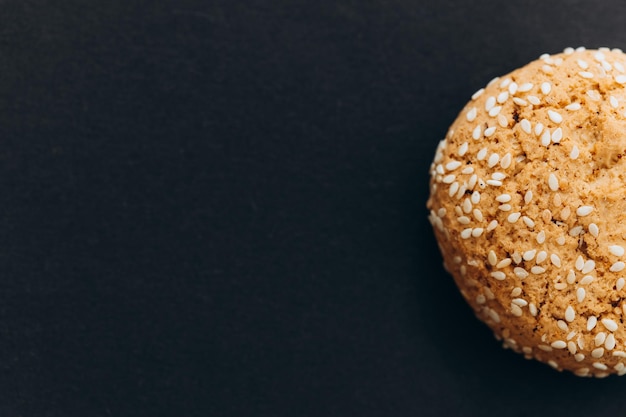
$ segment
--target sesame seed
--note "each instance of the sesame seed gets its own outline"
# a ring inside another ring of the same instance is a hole
[[[565,312],[565,320],[569,321],[567,322],[572,322],[575,318],[575,311],[572,306],[568,306]]]
[[[579,150],[577,146],[575,145],[574,145],[571,152],[570,153],[570,157],[572,160],[576,160],[578,158],[579,154]]]
[[[558,340],[551,343],[551,347],[557,349],[562,349],[566,348],[567,345],[565,341],[559,340]]]
[[[458,168],[462,165],[462,163],[458,161],[452,161],[448,163],[447,163],[445,167],[447,171],[452,171]]]
[[[576,226],[569,230],[569,235],[573,237],[577,236],[582,233],[583,229],[583,227],[581,226]]]
[[[534,85],[531,83],[527,82],[522,84],[518,87],[518,92],[526,92],[530,91],[533,87]]]
[[[610,71],[612,70],[612,66],[609,62],[605,61],[601,61],[601,65],[604,70],[606,71]]]
[[[626,352],[618,350],[614,351],[612,353],[613,356],[618,357],[626,358]]]
[[[479,237],[483,234],[484,230],[485,229],[478,227],[480,228],[474,228],[472,231],[472,237]]]
[[[495,299],[495,296],[493,292],[487,287],[485,287],[484,290],[485,294],[487,298],[487,299],[491,300]]]
[[[577,333],[576,331],[571,331],[566,337],[567,340],[571,340]]]
[[[488,114],[490,117],[494,117],[498,115],[502,109],[502,107],[500,106],[496,106],[489,110]]]
[[[604,354],[604,348],[600,347],[593,350],[592,349],[591,355],[592,357],[597,359],[602,357]]]
[[[598,61],[602,61],[605,60],[605,55],[600,51],[599,51],[594,54],[594,58]]]
[[[532,352],[532,348],[528,347],[522,347],[522,352],[526,354],[531,354]]]
[[[554,266],[559,267],[561,267],[561,260],[559,256],[555,254],[551,254],[550,257],[551,262]]]
[[[504,91],[497,96],[497,102],[501,104],[505,102],[506,102],[509,97],[509,93],[508,91]]]
[[[528,134],[531,134],[531,123],[526,119],[522,119],[520,123],[520,126],[523,131]]]
[[[474,172],[474,168],[471,166],[467,166],[460,172],[463,174],[472,174]]]
[[[620,257],[624,255],[625,251],[624,247],[623,247],[619,245],[609,245],[608,249],[609,251],[612,255]]]
[[[497,153],[493,153],[488,159],[488,167],[491,168],[495,166],[498,162],[500,157],[499,156]]]
[[[544,243],[546,238],[545,231],[541,230],[537,235],[536,239],[537,243],[542,244]]]
[[[532,95],[528,95],[526,98],[531,104],[536,105],[538,105],[542,102],[537,97]]]
[[[616,341],[615,337],[612,333],[608,335],[606,340],[605,343],[605,348],[610,351],[611,350],[616,346]]]
[[[558,282],[554,284],[555,289],[559,290],[563,290],[567,288],[567,284]]]
[[[509,153],[508,153],[500,160],[500,164],[503,169],[505,169],[509,168],[512,162],[512,155]]]
[[[452,174],[448,174],[450,175],[446,175],[442,180],[443,183],[448,184],[452,183],[456,179],[456,175]]]
[[[528,302],[525,300],[520,298],[516,298],[512,300],[512,303],[517,305],[521,307],[524,307],[528,305]],[[520,287],[520,291],[521,293],[521,289]]]
[[[500,84],[500,88],[504,88],[508,86],[511,82],[512,80],[509,78],[505,78]]]
[[[463,230],[460,235],[462,239],[467,239],[471,236],[472,230],[472,228],[467,228]]]
[[[582,52],[586,50],[587,49],[583,46],[579,46],[581,47],[578,47],[574,50],[577,52]]]
[[[508,92],[509,90],[510,95],[514,95],[518,90],[518,84],[515,82],[511,82],[508,87]]]
[[[563,51],[564,54],[569,55],[573,54],[574,53],[574,49],[571,47],[566,47]]]
[[[519,279],[523,279],[529,276],[529,273],[524,269],[520,267],[516,267],[515,266],[514,271],[515,276],[519,278]]]
[[[592,260],[587,260],[584,264],[583,268],[581,269],[581,273],[586,274],[587,274],[594,270],[595,268],[595,262]]]
[[[529,311],[531,315],[531,316],[535,317],[537,315],[538,311],[536,305],[533,303],[529,303]]]
[[[574,102],[576,103],[572,103],[566,106],[565,109],[571,111],[576,111],[581,109],[581,107],[580,103]]]
[[[548,352],[550,352],[552,351],[552,347],[547,345],[541,344],[540,343],[537,347],[541,350]]]
[[[611,265],[610,269],[608,269],[612,272],[618,272],[623,271],[626,266],[626,265],[624,262],[618,261]]]
[[[618,329],[618,325],[617,324],[614,320],[610,319],[602,319],[601,321],[605,328],[610,331],[613,332],[614,332]]]
[[[467,153],[468,149],[468,145],[469,146],[467,142],[465,142],[458,148],[457,152],[458,156],[463,156]]]
[[[513,261],[509,258],[506,258],[497,263],[496,268],[501,269],[509,266],[512,262]]]
[[[492,220],[489,224],[486,229],[487,232],[489,232],[495,229],[498,225],[498,224],[497,220]]]
[[[549,175],[548,182],[549,188],[553,191],[557,191],[559,188],[559,182],[555,174],[554,173],[550,173]]]
[[[578,59],[577,62],[578,66],[582,69],[584,70],[588,69],[589,66],[587,62],[581,59]]]
[[[485,182],[489,185],[498,187],[503,185],[502,181],[490,179]]]
[[[594,209],[594,207],[592,206],[582,206],[578,208],[577,207],[576,214],[579,215],[577,216],[584,217],[590,214]]]
[[[533,195],[532,191],[528,190],[525,194],[524,200],[526,204],[530,203],[532,201]]]
[[[626,75],[620,74],[621,75],[617,75],[614,77],[616,82],[620,84],[626,84]]]
[[[472,205],[470,200],[468,199],[470,198],[466,198],[464,201],[462,206],[463,212],[468,213],[470,213],[472,210]]]
[[[445,208],[440,208],[437,213],[439,217],[444,217],[446,215],[447,211]]]
[[[514,103],[520,106],[526,106],[529,104],[526,101],[518,97],[513,97],[513,99],[512,99]]]
[[[549,82],[546,82],[542,83],[540,88],[542,93],[545,95],[549,94],[551,90],[552,87],[550,83]]]
[[[497,312],[492,309],[489,309],[488,315],[494,322],[499,323],[500,323],[500,318]]]
[[[595,362],[591,365],[595,368],[601,370],[606,370],[609,368],[606,365],[598,362]]]
[[[548,65],[543,65],[542,68],[541,68],[544,73],[549,74],[553,74],[554,72],[554,68],[552,66]]]
[[[495,105],[496,103],[496,98],[492,96],[489,96],[485,103],[485,111],[489,112]]]
[[[594,74],[591,72],[585,71],[581,71],[577,74],[584,78],[589,79],[593,78]]]
[[[511,304],[510,309],[512,314],[517,317],[521,317],[523,313],[521,308],[517,305],[515,304]]]
[[[474,217],[477,221],[482,222],[484,218],[481,211],[478,209],[474,209],[472,212],[472,213]]]
[[[533,228],[535,224],[535,223],[533,220],[526,216],[523,216],[522,219],[525,224],[530,228]]]
[[[586,275],[580,280],[580,284],[583,285],[587,285],[594,281],[594,277],[590,275]]]
[[[586,293],[585,289],[583,288],[578,288],[576,292],[577,300],[579,303],[583,301],[585,297]]]
[[[511,197],[510,195],[505,193],[506,194],[501,194],[494,199],[499,202],[504,203],[511,201]]]
[[[595,101],[599,101],[601,98],[600,93],[596,90],[588,90],[586,93],[589,98]]]
[[[567,344],[568,349],[569,351],[572,355],[576,354],[577,350],[576,344],[574,342],[570,341]]]
[[[598,226],[594,223],[590,223],[588,228],[591,235],[597,238],[599,234],[599,230]]]
[[[495,134],[496,128],[497,127],[493,126],[486,129],[485,128],[484,135],[485,137],[489,137]]]
[[[546,269],[542,267],[538,266],[533,266],[531,269],[531,273],[537,275],[539,275],[545,273]]]
[[[548,110],[548,115],[551,121],[558,124],[562,122],[563,119],[561,115],[557,112],[552,110]]]
[[[587,321],[586,328],[587,331],[590,331],[594,329],[596,325],[597,321],[597,318],[594,316],[590,316]]]
[[[482,148],[477,154],[477,159],[480,161],[484,160],[487,154],[487,148]]]
[[[505,273],[501,271],[495,271],[490,273],[490,275],[494,278],[501,281],[505,279],[506,277]]]
[[[493,250],[489,250],[491,251],[488,254],[488,262],[493,266],[495,266],[497,263],[497,257],[494,251]]]
[[[542,134],[540,139],[542,145],[548,147],[551,141],[551,134],[549,129],[545,129],[544,133]]]
[[[476,191],[474,191],[471,196],[470,199],[473,204],[477,204],[480,202],[481,196],[480,192]]]
[[[585,357],[583,354],[579,353],[578,352],[575,356],[575,360],[578,362],[581,362]],[[582,368],[577,371],[578,372],[585,370],[587,371],[583,374],[588,374],[588,368]]]
[[[558,320],[557,322],[557,326],[560,330],[564,331],[564,332],[569,330],[569,328],[566,322],[562,320]]]
[[[522,293],[522,289],[519,287],[515,287],[511,292],[511,296],[513,297],[517,297],[518,296]],[[514,300],[516,300],[515,298],[512,302],[521,306],[524,306],[528,304],[526,304],[522,305]]]
[[[619,70],[618,71],[623,73],[626,72],[625,68],[624,67],[621,63],[617,62],[616,61],[613,65],[615,69]]]
[[[563,236],[559,236],[556,240],[557,244],[558,244],[562,246],[565,244],[565,237]]]
[[[484,295],[480,294],[476,296],[476,303],[480,304],[484,304],[486,301],[486,299]]]
[[[506,127],[508,126],[508,122],[507,118],[502,114],[499,114],[497,117],[498,124],[502,127]]]
[[[468,181],[468,188],[473,189],[475,186],[478,180],[478,176],[475,174],[473,174]]]
[[[552,142],[555,143],[560,143],[561,139],[562,141],[563,134],[562,130],[559,126],[559,128],[555,129],[553,133],[552,134]]]
[[[513,207],[509,204],[503,204],[499,206],[498,209],[502,211],[510,211],[512,208]]]
[[[473,139],[477,140],[481,138],[482,133],[482,129],[480,125],[477,125],[474,129],[472,133],[472,135]]]
[[[625,369],[626,367],[623,362],[620,362],[614,366],[614,369],[618,371],[621,371]]]
[[[617,108],[619,105],[617,98],[611,95],[609,99],[609,101],[611,105],[613,108]]]
[[[523,253],[523,258],[525,261],[529,261],[533,259],[535,257],[537,250],[533,249],[534,250],[529,250]]]
[[[546,251],[539,251],[536,258],[536,263],[539,264],[546,260],[548,255]]]
[[[606,338],[606,333],[604,332],[599,332],[594,338],[594,340],[595,346],[599,346],[603,344],[605,342]]]
[[[507,217],[507,221],[510,223],[514,223],[518,221],[521,215],[521,213],[517,212],[513,213],[512,213]]]
[[[475,100],[483,94],[485,90],[483,89],[485,88],[482,88],[478,90],[471,96],[472,100]]]

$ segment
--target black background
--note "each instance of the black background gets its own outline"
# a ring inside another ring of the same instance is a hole
[[[618,1],[528,1],[524,2],[450,1],[251,1],[71,1],[2,0],[0,7],[0,416],[451,416],[624,415],[626,379],[590,380],[563,374],[504,350],[467,307],[444,270],[426,216],[428,168],[437,143],[471,94],[490,80],[546,53],[582,45],[626,48],[626,4]]]

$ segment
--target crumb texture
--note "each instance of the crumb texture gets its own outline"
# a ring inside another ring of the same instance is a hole
[[[566,48],[562,54],[547,55],[490,83],[476,92],[451,126],[445,138],[439,144],[430,171],[429,217],[444,259],[444,266],[452,275],[466,300],[506,347],[558,369],[571,371],[577,375],[601,377],[626,374],[626,197],[626,56],[621,50],[604,48],[594,50]]]

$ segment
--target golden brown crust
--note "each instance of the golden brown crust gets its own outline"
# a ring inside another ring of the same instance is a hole
[[[580,376],[602,376],[626,373],[626,268],[626,197],[626,55],[618,50],[579,50],[551,56],[547,55],[490,83],[483,91],[479,90],[461,112],[438,147],[431,169],[431,195],[427,204],[446,268],[453,276],[463,295],[476,313],[509,348],[559,369],[569,370]]]

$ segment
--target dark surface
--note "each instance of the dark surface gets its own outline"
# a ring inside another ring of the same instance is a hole
[[[427,172],[436,144],[470,95],[492,78],[547,53],[578,45],[626,47],[626,4],[616,1],[551,1],[513,2],[411,1],[144,1],[59,1],[3,0],[0,5],[0,277],[0,416],[452,416],[625,415],[626,379],[588,380],[562,374],[503,350],[465,304],[443,269],[426,216]]]

